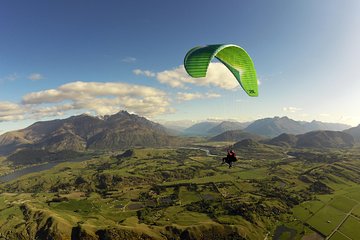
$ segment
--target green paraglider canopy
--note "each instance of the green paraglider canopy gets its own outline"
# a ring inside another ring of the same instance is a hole
[[[258,84],[256,75],[256,71],[252,60],[245,50],[238,46],[230,44],[218,44],[214,45],[209,45],[202,47],[196,47],[190,50],[186,55],[184,61],[184,65],[186,70],[189,75],[195,78],[204,77],[206,76],[207,71],[210,61],[215,57],[221,62],[230,70],[244,90],[249,96],[258,96]]]

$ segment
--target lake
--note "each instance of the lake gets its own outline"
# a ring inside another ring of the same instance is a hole
[[[79,162],[90,159],[89,156],[85,156],[87,157],[81,157],[66,161],[62,161],[50,162],[39,165],[28,167],[27,167],[23,169],[17,170],[9,174],[2,176],[0,176],[0,182],[7,182],[15,180],[18,178],[28,174],[48,170],[56,166],[61,163],[68,162]]]

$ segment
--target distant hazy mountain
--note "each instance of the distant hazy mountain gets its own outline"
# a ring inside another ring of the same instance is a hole
[[[318,130],[323,130],[338,131],[342,131],[349,128],[350,126],[350,125],[338,123],[330,123],[313,120],[312,122],[303,122],[305,128],[307,133],[308,132]]]
[[[352,147],[354,144],[354,138],[349,134],[343,132],[337,131],[314,131],[303,134],[296,135],[288,134],[282,134],[270,140],[264,141],[263,142],[268,144],[280,146],[291,147],[297,147],[301,148],[305,147],[314,148],[328,148],[332,147],[337,148],[348,147]]]
[[[195,124],[192,126],[188,128],[183,131],[183,134],[188,135],[209,136],[215,136],[230,130],[239,130],[243,129],[249,125],[251,123],[245,122],[247,123],[242,123],[234,121],[223,121],[221,122],[203,122]]]
[[[256,134],[245,132],[241,130],[229,130],[231,131],[226,131],[216,136],[211,138],[210,141],[224,141],[237,142],[246,139],[260,140],[264,138],[264,137],[261,136]]]
[[[317,121],[307,122],[301,121],[297,121],[290,119],[287,117],[276,117],[272,118],[266,118],[257,120],[244,129],[244,131],[261,135],[269,137],[274,137],[279,135],[283,133],[294,134],[302,134],[311,131],[320,130],[324,130],[341,131],[350,127],[349,125],[334,123],[325,123]]]
[[[360,124],[356,127],[350,128],[343,131],[344,132],[349,134],[353,136],[356,141],[360,141]]]
[[[190,127],[185,129],[183,132],[184,135],[195,136],[206,136],[210,135],[208,133],[209,130],[215,127],[220,123],[217,122],[202,122],[195,124]]]
[[[274,118],[266,118],[258,120],[257,120],[244,129],[244,131],[254,133],[265,136],[270,137],[274,137],[282,133],[288,133],[299,134],[304,132],[302,125],[298,122],[288,118],[289,117],[285,117],[279,118],[280,117],[276,117]]]
[[[159,123],[171,131],[180,133],[184,131],[187,128],[191,127],[194,123],[193,121],[187,120],[181,120],[177,121],[163,121]]]
[[[150,121],[145,118],[124,111],[110,116],[106,116],[102,119],[87,115],[74,116],[66,119],[49,121],[38,122],[24,129],[6,133],[0,136],[0,154],[5,155],[10,153],[20,148],[44,149],[52,151],[68,150],[81,151],[90,148],[94,149],[99,148],[103,149],[126,148],[134,146],[163,146],[169,144],[173,138],[168,135],[165,128],[159,124]]]
[[[239,130],[243,129],[249,125],[249,123],[244,123],[229,121],[224,121],[212,128],[207,131],[208,135],[217,135],[223,133],[227,131],[234,130]]]

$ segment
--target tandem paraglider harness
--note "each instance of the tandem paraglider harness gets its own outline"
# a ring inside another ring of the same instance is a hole
[[[227,163],[229,166],[230,169],[232,167],[232,163],[237,161],[236,155],[234,151],[232,150],[229,151],[228,149],[227,157],[223,158],[222,160],[222,164]]]

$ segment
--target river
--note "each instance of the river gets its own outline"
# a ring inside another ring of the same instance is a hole
[[[196,147],[179,147],[182,149],[197,150],[203,151],[205,152],[207,156],[209,156],[214,157],[219,155],[214,155],[210,153],[210,150],[202,148]]]

